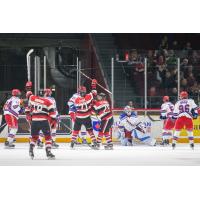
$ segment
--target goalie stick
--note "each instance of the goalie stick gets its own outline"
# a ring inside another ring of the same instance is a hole
[[[155,119],[150,116],[150,114],[147,114],[148,117],[152,122],[161,121],[160,119]]]

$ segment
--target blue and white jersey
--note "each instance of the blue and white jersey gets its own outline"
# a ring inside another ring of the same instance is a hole
[[[126,113],[122,113],[119,117],[119,121],[118,125],[119,129],[125,129],[126,131],[130,131],[130,132],[134,130],[137,124],[141,123],[140,122],[138,119],[136,114],[134,113],[136,112],[132,112],[130,116],[129,117]]]
[[[75,99],[80,96],[79,93],[77,93],[73,94],[73,95],[69,100],[67,104],[68,104],[69,108],[69,114],[73,112],[76,112]]]

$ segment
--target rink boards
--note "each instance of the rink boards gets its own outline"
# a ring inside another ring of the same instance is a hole
[[[67,115],[62,115],[60,118],[61,122],[59,124],[57,132],[57,142],[70,142],[71,134],[70,128],[71,129],[72,128],[72,124],[69,116]],[[142,116],[144,115],[140,115],[139,118],[142,121],[146,121],[149,126],[151,133],[152,137],[156,138],[157,140],[161,140],[162,126],[163,122],[159,120],[159,116],[158,115],[154,115],[153,117],[153,121],[146,117]],[[21,115],[19,119],[19,126],[18,131],[16,137],[16,141],[19,142],[28,142],[30,136],[29,125],[26,120],[25,116]],[[194,124],[194,135],[195,141],[196,143],[200,143],[200,118],[193,120]],[[186,130],[182,130],[180,135],[179,142],[183,143],[187,143],[188,142]],[[0,135],[0,142],[4,142],[6,137],[7,137],[8,127],[6,127],[2,132]],[[112,135],[113,142],[114,141],[118,142],[117,135],[117,128],[113,128]],[[92,117],[93,121],[93,127],[95,130],[95,126],[97,121],[96,117]],[[114,115],[114,122],[118,121],[119,115]],[[85,132],[85,130],[83,126],[81,131]],[[95,131],[94,131],[96,135],[99,132]],[[0,118],[2,117],[1,115]]]

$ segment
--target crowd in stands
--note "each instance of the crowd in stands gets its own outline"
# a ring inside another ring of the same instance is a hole
[[[144,58],[146,57],[148,61],[147,66],[148,96],[163,96],[161,95],[177,96],[177,80],[178,82],[177,58],[180,58],[180,90],[185,90],[189,92],[190,96],[197,98],[199,94],[200,88],[200,50],[193,50],[190,42],[186,42],[185,46],[181,47],[178,41],[173,41],[172,44],[169,44],[166,35],[162,40],[157,50],[142,51],[134,49],[129,51],[129,59],[124,68],[127,76],[131,81],[135,90],[135,93],[139,96],[144,96],[144,90],[140,88],[144,88]]]

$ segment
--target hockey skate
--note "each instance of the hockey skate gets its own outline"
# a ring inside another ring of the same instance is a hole
[[[5,147],[6,148],[11,149],[15,148],[15,145],[14,144],[7,141],[4,143]]]
[[[38,140],[37,143],[38,148],[40,149],[44,147],[44,145],[42,141]]]
[[[104,146],[104,149],[107,150],[113,150],[113,144],[108,144]]]
[[[174,143],[172,143],[172,149],[174,150],[176,148],[176,144]]]
[[[99,150],[98,145],[98,143],[97,142],[93,142],[93,143],[89,145],[91,149],[98,150]]]
[[[71,149],[74,149],[75,141],[71,141],[70,146]]]
[[[194,149],[194,143],[191,143],[190,146],[193,151]]]
[[[46,154],[48,159],[50,160],[54,160],[55,158],[55,154],[54,156],[51,152],[51,148],[49,147],[47,147],[46,150]]]
[[[57,149],[55,148],[59,148],[59,145],[54,141],[52,141],[52,148]]]
[[[32,144],[30,144],[29,151],[29,155],[32,160],[34,159],[34,151],[33,153],[34,145]]]

